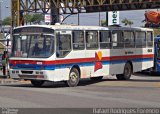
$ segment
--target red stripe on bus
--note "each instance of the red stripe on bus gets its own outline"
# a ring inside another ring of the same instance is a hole
[[[96,61],[95,58],[80,58],[76,59],[71,59],[55,60],[44,61],[28,60],[10,60],[9,62],[14,65],[19,64],[40,64],[40,62],[44,65],[59,64],[64,64],[79,63],[92,62]],[[105,61],[116,60],[126,60],[138,58],[154,58],[154,54],[148,54],[144,55],[136,55],[120,56],[104,57],[103,56],[101,61]]]
[[[139,58],[153,58],[155,56],[152,54],[147,55],[149,54],[145,55],[136,55],[122,56],[115,56],[111,57],[111,60],[124,60],[125,58],[125,60]]]

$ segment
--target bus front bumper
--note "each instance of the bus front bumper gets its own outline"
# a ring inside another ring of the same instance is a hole
[[[10,76],[11,78],[21,80],[21,79],[28,80],[43,80],[54,81],[54,76],[53,78],[54,74],[54,71],[51,71],[49,72],[45,70],[37,71],[39,70],[21,70],[11,69],[9,70]]]

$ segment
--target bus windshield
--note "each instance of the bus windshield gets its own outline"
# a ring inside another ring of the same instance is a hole
[[[13,45],[12,52],[11,56],[14,57],[32,58],[47,58],[51,56],[54,52],[54,36],[49,34],[17,34],[13,35]]]

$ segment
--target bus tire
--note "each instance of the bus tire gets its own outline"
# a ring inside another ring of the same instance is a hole
[[[40,80],[31,80],[32,85],[36,87],[41,87],[44,83],[46,81]]]
[[[72,87],[74,87],[78,85],[80,79],[80,75],[79,71],[75,68],[72,68],[69,75],[69,80],[66,81],[67,86]]]
[[[129,80],[132,74],[132,67],[130,63],[128,61],[125,65],[124,69],[123,74],[117,74],[116,76],[118,80]]]
[[[101,77],[91,77],[90,79],[94,81],[98,81],[102,80],[103,76],[99,76]]]

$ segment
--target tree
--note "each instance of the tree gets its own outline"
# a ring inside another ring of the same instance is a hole
[[[121,22],[126,26],[129,25],[131,27],[132,24],[133,26],[133,21],[129,20],[125,18],[125,20],[124,18]]]
[[[131,27],[133,25],[133,21],[128,21],[128,25]]]
[[[40,22],[44,20],[44,16],[41,14],[26,14],[24,17],[26,24],[28,23],[30,24],[34,23],[32,24],[40,24]]]
[[[24,19],[26,23],[27,25],[27,23],[31,24],[32,22],[33,15],[27,14],[25,16],[24,14]]]
[[[101,26],[106,26],[106,20],[101,20]]]
[[[32,19],[31,19],[34,24],[38,23],[36,24],[38,24],[42,21],[44,20],[44,16],[41,14],[33,14],[32,17]]]
[[[2,25],[11,25],[11,21],[12,21],[11,17],[7,17],[2,21]]]

